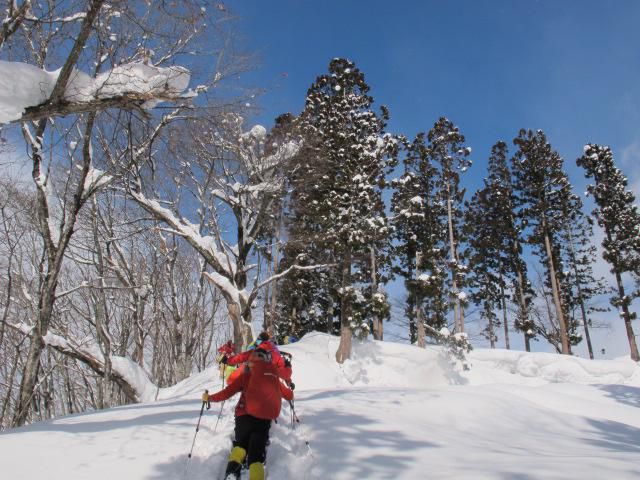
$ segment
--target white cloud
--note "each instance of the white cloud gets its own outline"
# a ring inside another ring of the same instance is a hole
[[[634,192],[636,199],[640,198],[640,141],[636,141],[621,150],[622,152],[619,167],[627,177],[629,182],[629,188]]]

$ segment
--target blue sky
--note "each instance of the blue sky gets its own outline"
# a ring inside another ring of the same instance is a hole
[[[477,188],[486,172],[486,161],[491,145],[500,139],[510,143],[520,128],[543,129],[552,145],[565,159],[567,172],[578,193],[583,193],[586,179],[574,163],[586,142],[609,144],[637,195],[640,191],[640,66],[640,0],[597,1],[591,0],[464,0],[460,1],[300,0],[232,0],[224,4],[239,16],[238,29],[245,37],[245,48],[259,53],[260,65],[243,80],[268,89],[258,103],[263,109],[253,121],[270,125],[277,114],[285,112],[298,113],[302,108],[307,87],[326,70],[331,57],[348,57],[364,72],[376,103],[388,105],[391,115],[389,130],[412,137],[419,131],[428,131],[439,116],[446,116],[459,126],[473,152],[474,165],[463,180],[470,193]],[[609,348],[607,356],[624,355],[628,350],[620,328],[598,334],[598,348]],[[613,322],[621,322],[613,315]]]
[[[306,90],[318,74],[324,73],[331,58],[341,56],[351,59],[364,72],[377,103],[387,104],[391,113],[390,130],[411,135],[428,130],[439,116],[447,116],[461,128],[474,152],[475,167],[470,176],[481,177],[490,147],[499,138],[510,143],[520,128],[544,129],[554,147],[563,155],[576,183],[582,175],[573,166],[585,142],[597,142],[611,145],[621,162],[624,151],[628,157],[640,149],[640,4],[637,0],[596,1],[554,0],[530,1],[511,0],[417,1],[380,1],[234,0],[226,5],[240,16],[239,29],[246,37],[246,47],[260,54],[261,64],[246,79],[269,89],[259,103],[264,109],[256,120],[267,124],[280,112],[301,110]],[[633,177],[630,165],[624,170]]]

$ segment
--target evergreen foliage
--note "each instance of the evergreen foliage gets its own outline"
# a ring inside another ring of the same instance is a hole
[[[521,129],[514,142],[519,147],[512,161],[512,169],[514,177],[514,191],[520,219],[527,235],[526,241],[533,246],[535,254],[540,258],[546,272],[546,285],[552,293],[554,299],[556,328],[548,329],[539,329],[539,333],[546,337],[553,344],[560,345],[563,353],[570,354],[569,335],[570,328],[567,324],[567,305],[562,300],[562,285],[564,285],[564,271],[561,264],[559,237],[559,233],[564,223],[562,205],[566,205],[571,194],[568,179],[563,170],[563,160],[550,146],[542,129],[534,132]]]
[[[453,324],[457,333],[464,332],[464,308],[466,304],[466,295],[463,290],[467,269],[462,260],[464,256],[461,246],[465,244],[464,231],[464,212],[463,203],[465,191],[460,185],[460,174],[466,172],[472,162],[468,157],[471,153],[471,148],[464,145],[465,137],[460,133],[459,128],[446,118],[441,116],[427,135],[428,143],[427,150],[431,163],[438,166],[439,174],[436,178],[436,203],[445,209],[448,232],[446,247],[449,255],[448,262],[448,268],[450,275],[448,287],[449,301],[454,310]]]
[[[617,308],[624,321],[630,348],[631,358],[638,362],[640,358],[631,322],[636,318],[636,313],[629,310],[634,297],[625,292],[622,275],[630,273],[637,277],[640,270],[640,214],[635,203],[635,197],[627,188],[627,180],[623,173],[615,166],[612,153],[609,147],[589,143],[584,149],[584,155],[577,160],[577,165],[583,167],[587,177],[593,179],[594,183],[588,186],[587,192],[592,195],[596,204],[593,214],[604,231],[605,237],[602,243],[603,257],[611,266],[611,270],[616,279],[617,293],[611,300],[613,306]]]
[[[389,265],[390,239],[382,192],[387,186],[386,175],[388,168],[394,164],[398,149],[395,137],[384,132],[389,113],[383,106],[379,114],[372,110],[373,101],[363,75],[353,63],[344,59],[335,59],[330,62],[328,74],[319,76],[309,90],[300,123],[306,142],[298,157],[290,181],[292,189],[288,222],[292,242],[298,242],[297,248],[312,261],[335,264],[340,276],[327,275],[322,297],[324,302],[333,304],[328,310],[341,316],[341,329],[369,331],[374,313],[382,314],[389,309],[382,305],[387,302],[384,294],[372,288],[373,283],[379,286]],[[375,271],[372,277],[372,249],[374,253]],[[305,305],[314,305],[314,299],[306,298]]]
[[[469,234],[470,260],[470,282],[473,286],[471,298],[475,304],[481,306],[481,316],[488,322],[483,334],[494,348],[497,337],[495,330],[501,323],[496,312],[502,310],[502,319],[505,335],[505,346],[509,349],[509,341],[507,319],[507,301],[511,297],[517,306],[517,315],[513,325],[524,334],[527,347],[530,338],[534,337],[535,327],[530,318],[529,309],[532,293],[527,277],[527,268],[522,256],[520,232],[516,224],[511,173],[507,164],[508,151],[505,142],[499,141],[492,148],[488,168],[488,178],[484,180],[484,186],[476,192],[467,207],[466,227]]]
[[[446,265],[447,252],[446,247],[447,238],[446,209],[437,197],[437,179],[439,172],[430,159],[424,133],[420,133],[407,147],[406,155],[403,161],[404,173],[392,182],[394,189],[391,202],[395,243],[396,272],[404,278],[408,294],[407,306],[405,310],[410,321],[410,339],[412,343],[418,341],[418,330],[416,309],[420,308],[425,315],[424,322],[437,331],[447,326],[448,301],[446,293],[447,272]],[[428,336],[431,330],[425,332]]]
[[[582,324],[584,330],[588,351],[591,359],[595,358],[589,329],[592,324],[590,314],[609,310],[593,304],[595,299],[609,291],[603,278],[594,277],[593,265],[596,260],[596,248],[591,241],[593,235],[592,220],[584,216],[582,200],[576,195],[572,195],[564,213],[566,219],[564,227],[560,234],[562,247],[563,263],[566,275],[566,282],[569,287],[565,292],[564,299],[567,303],[572,325]],[[571,332],[575,335],[579,336],[578,332]]]

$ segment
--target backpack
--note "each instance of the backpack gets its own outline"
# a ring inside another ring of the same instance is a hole
[[[252,365],[246,386],[244,390],[245,404],[246,413],[258,418],[272,420],[278,418],[281,408],[281,400],[282,396],[280,382],[276,367],[271,362],[265,361],[255,361]]]

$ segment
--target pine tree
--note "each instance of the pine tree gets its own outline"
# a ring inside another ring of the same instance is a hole
[[[438,197],[437,180],[439,173],[431,161],[425,140],[425,134],[421,133],[407,147],[407,152],[403,161],[404,173],[400,178],[393,180],[392,185],[394,189],[391,202],[393,217],[394,236],[396,240],[395,255],[397,261],[396,272],[405,279],[405,285],[409,293],[406,308],[409,321],[411,343],[417,342],[422,348],[425,344],[425,335],[431,336],[432,330],[439,331],[447,326],[448,298],[446,293],[447,271],[447,210]],[[425,325],[432,328],[425,332]]]
[[[521,218],[529,233],[527,241],[534,246],[535,252],[542,260],[546,270],[547,278],[553,297],[562,353],[570,355],[569,321],[567,317],[567,306],[563,299],[564,271],[562,267],[559,240],[559,233],[566,221],[564,213],[571,197],[571,188],[566,174],[563,170],[563,160],[547,141],[545,134],[540,129],[535,133],[522,129],[514,142],[519,148],[511,162],[514,176],[514,188]]]
[[[589,143],[584,149],[584,155],[577,160],[577,165],[584,168],[586,177],[593,179],[594,183],[588,186],[588,191],[593,197],[596,204],[593,214],[604,231],[605,237],[602,243],[603,257],[611,266],[611,270],[616,279],[617,295],[612,298],[612,305],[619,309],[620,315],[624,321],[630,348],[630,356],[635,361],[640,361],[640,357],[631,322],[636,318],[636,313],[629,311],[633,296],[626,293],[623,282],[623,275],[630,273],[637,276],[640,271],[640,214],[636,205],[634,196],[627,188],[627,180],[623,173],[615,166],[612,153],[609,147]]]
[[[484,182],[484,187],[475,194],[468,208],[467,227],[470,233],[470,247],[472,252],[470,265],[471,281],[480,289],[472,294],[472,298],[476,304],[482,304],[485,317],[493,322],[497,320],[493,312],[497,309],[501,309],[506,349],[510,348],[507,314],[507,300],[511,291],[517,307],[517,315],[513,326],[524,333],[525,347],[530,352],[530,339],[535,336],[535,327],[530,315],[529,309],[533,293],[528,280],[526,263],[522,259],[522,242],[516,220],[511,173],[507,164],[507,145],[500,140],[492,147],[489,159],[488,177]],[[491,325],[488,329],[488,335],[493,336]]]
[[[502,298],[501,293],[506,289],[505,279],[499,276],[501,252],[496,220],[491,209],[494,199],[489,188],[485,186],[474,194],[467,208],[465,226],[468,232],[469,240],[469,267],[470,271],[469,280],[471,288],[470,298],[474,304],[481,306],[480,315],[487,323],[481,333],[490,343],[490,348],[495,348],[498,339],[496,329],[500,322],[495,312],[502,306]]]
[[[471,283],[476,287],[471,296],[475,304],[483,306],[481,315],[487,319],[488,325],[484,332],[493,347],[496,339],[494,328],[500,323],[494,311],[501,310],[506,349],[510,348],[507,315],[507,300],[509,296],[509,290],[513,290],[513,297],[518,307],[518,314],[514,324],[517,329],[524,332],[527,351],[531,350],[529,343],[535,330],[528,311],[532,293],[528,283],[526,265],[521,256],[521,241],[519,231],[516,227],[511,174],[507,164],[507,145],[500,140],[493,147],[489,158],[488,177],[484,182],[484,187],[475,193],[467,209],[466,227],[469,233]]]
[[[454,324],[456,332],[464,332],[464,312],[465,294],[462,289],[466,272],[466,268],[461,260],[460,246],[464,243],[463,232],[463,221],[464,217],[463,200],[465,191],[460,186],[460,174],[466,171],[472,163],[468,158],[472,149],[464,146],[465,138],[451,121],[442,116],[427,134],[428,144],[427,149],[430,161],[439,167],[439,176],[436,184],[438,202],[442,203],[446,209],[447,216],[450,281],[450,296],[454,311]]]
[[[595,278],[593,268],[596,258],[596,248],[591,241],[593,230],[591,220],[584,215],[582,202],[577,195],[572,195],[567,206],[567,210],[564,214],[566,220],[561,234],[566,280],[568,286],[567,297],[568,306],[572,319],[570,323],[574,328],[573,335],[578,336],[572,343],[578,343],[580,336],[575,330],[579,324],[582,324],[590,358],[594,358],[593,348],[589,328],[591,324],[590,314],[597,311],[607,311],[592,304],[592,300],[609,291],[603,278]],[[578,314],[580,318],[575,318]]]
[[[329,65],[329,73],[318,77],[309,89],[301,120],[308,144],[300,158],[293,184],[298,219],[315,248],[334,260],[340,273],[339,295],[340,305],[341,343],[335,358],[341,363],[350,356],[352,335],[356,330],[365,333],[369,330],[369,312],[384,313],[382,294],[371,286],[381,280],[381,267],[388,263],[389,233],[381,191],[386,187],[385,173],[397,155],[397,140],[384,131],[388,117],[387,109],[382,107],[379,115],[372,110],[373,101],[363,75],[353,63],[344,59],[333,59]],[[377,261],[372,262],[372,250]]]

